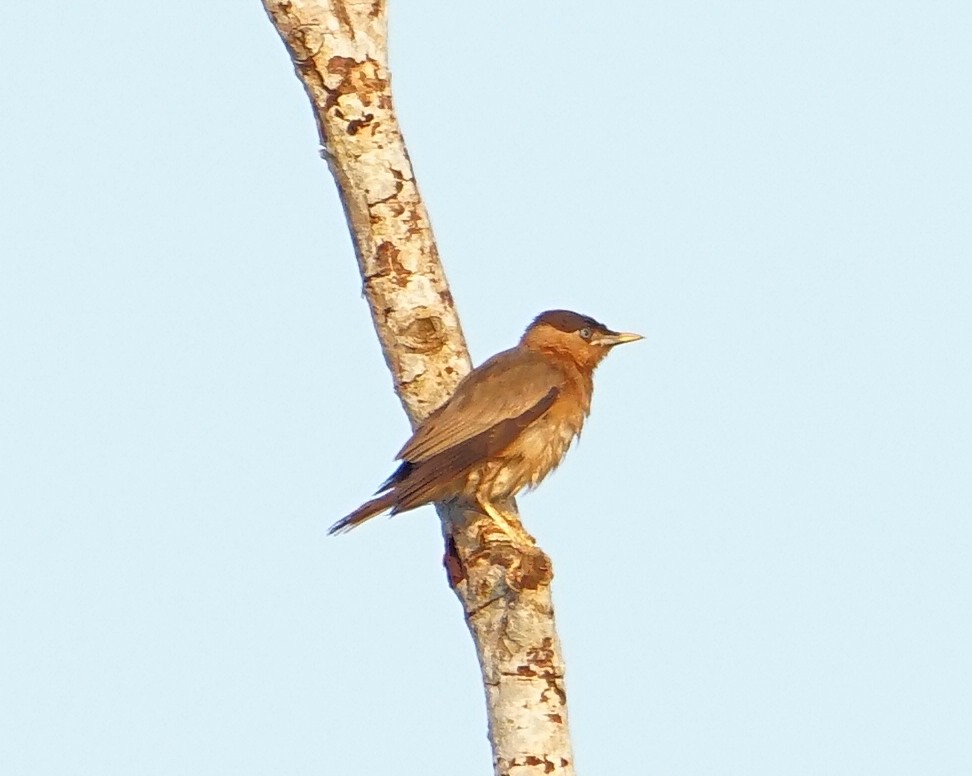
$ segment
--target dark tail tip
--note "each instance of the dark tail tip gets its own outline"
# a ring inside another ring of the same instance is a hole
[[[351,520],[354,515],[349,515],[333,524],[328,530],[328,535],[334,535],[347,532],[357,524]]]
[[[347,532],[369,519],[385,511],[395,504],[395,492],[389,492],[370,500],[348,515],[335,523],[328,530],[328,536]]]

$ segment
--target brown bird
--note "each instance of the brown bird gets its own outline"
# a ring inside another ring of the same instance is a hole
[[[594,369],[614,346],[642,339],[638,334],[613,331],[592,318],[562,309],[542,313],[530,324],[516,347],[495,355],[463,378],[449,399],[423,422],[395,457],[403,463],[379,489],[378,494],[329,528],[332,534],[350,529],[390,508],[392,515],[433,502],[462,498],[476,504],[506,532],[512,534],[511,520],[498,508],[526,487],[533,488],[561,462],[574,438],[579,435],[590,409]]]

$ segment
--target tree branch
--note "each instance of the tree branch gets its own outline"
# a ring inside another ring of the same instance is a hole
[[[467,349],[393,107],[387,56],[387,22],[385,0],[263,0],[268,15],[283,40],[311,102],[326,159],[339,188],[375,328],[398,395],[413,427],[450,396],[460,378],[471,369]],[[550,588],[553,575],[550,561],[526,533],[513,543],[487,516],[466,505],[438,506],[446,544],[444,561],[450,584],[462,603],[482,669],[496,776],[572,775],[574,771],[567,724],[564,665],[555,628]]]

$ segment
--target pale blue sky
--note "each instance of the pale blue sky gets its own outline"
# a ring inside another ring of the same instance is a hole
[[[528,525],[552,556],[577,761],[582,774],[965,775],[972,773],[972,302],[972,5],[966,2],[392,3],[392,56],[397,106],[475,360],[511,345],[534,314],[548,307],[571,307],[648,338],[613,354],[599,371],[592,420],[562,468],[521,504]],[[332,539],[326,526],[361,502],[387,474],[408,430],[372,332],[344,222],[303,92],[260,4],[227,2],[14,4],[4,11],[0,50],[0,771],[13,775],[298,774],[440,776],[491,773],[479,674],[458,605],[445,584],[438,527],[430,507]]]

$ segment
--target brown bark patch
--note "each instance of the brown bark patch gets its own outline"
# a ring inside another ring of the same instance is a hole
[[[391,277],[398,286],[403,287],[407,284],[410,273],[399,259],[401,251],[393,242],[383,241],[376,247],[375,256],[377,267],[377,272],[373,273],[372,277]]]
[[[536,590],[545,585],[549,585],[553,578],[553,568],[549,557],[538,548],[524,548],[518,554],[518,565],[510,580],[511,587],[518,590]]]
[[[384,94],[388,88],[388,79],[379,75],[379,65],[374,60],[366,59],[359,61],[351,57],[333,56],[328,60],[326,67],[327,73],[333,77],[332,84],[327,87],[328,96],[325,102],[325,109],[331,109],[344,95],[357,94],[364,105],[371,104],[372,99],[380,107],[386,109],[390,106],[390,99]]]
[[[375,116],[371,113],[366,113],[362,118],[349,120],[346,130],[347,134],[354,135],[358,133],[361,129],[370,125],[374,120]]]
[[[554,763],[546,758],[540,758],[533,755],[529,755],[524,758],[524,765],[531,766],[536,766],[543,765],[544,769],[544,773],[551,773],[556,767]],[[514,761],[513,765],[518,764]]]

